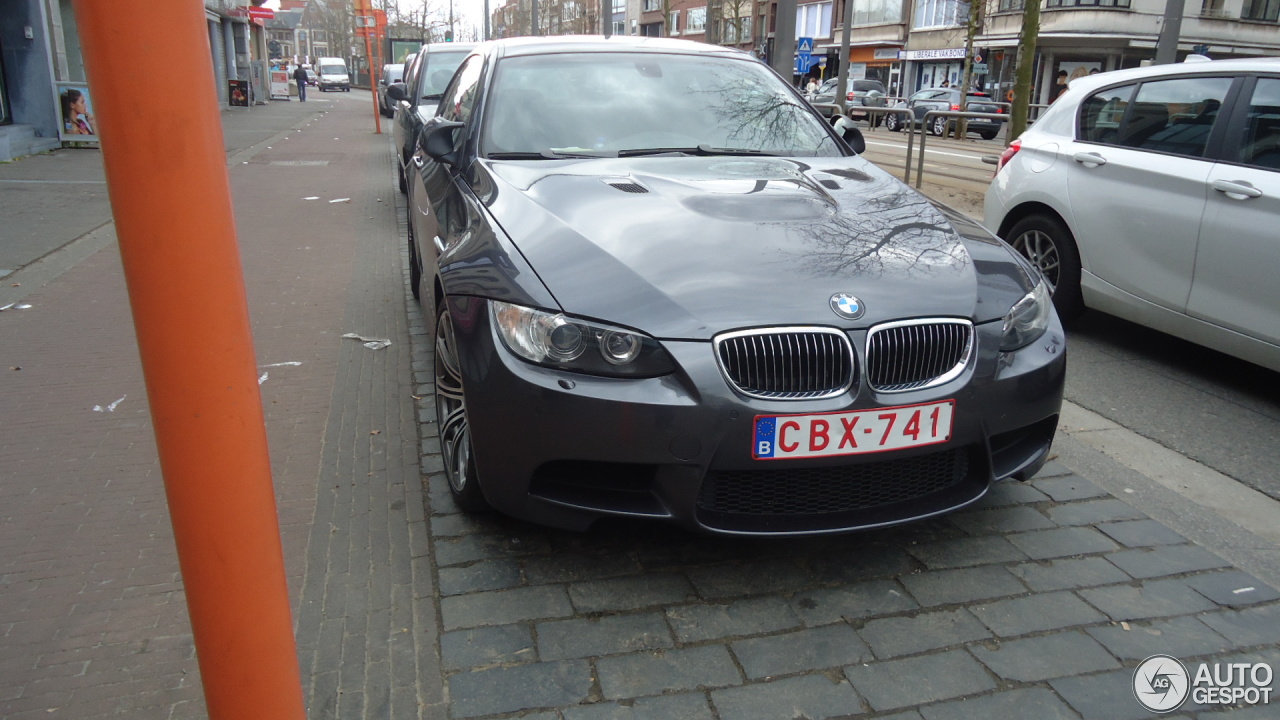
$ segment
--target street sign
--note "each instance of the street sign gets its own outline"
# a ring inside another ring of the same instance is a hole
[[[819,67],[825,68],[827,65],[827,56],[819,56],[818,63]]]
[[[811,54],[814,47],[814,39],[811,37],[803,37],[797,39],[797,52],[804,54]]]
[[[972,64],[972,73],[977,74],[986,74],[988,71],[988,67],[986,63],[976,63],[976,62]]]
[[[265,20],[275,18],[274,12],[271,8],[255,7],[249,7],[247,12],[249,17],[253,19],[260,19]]]

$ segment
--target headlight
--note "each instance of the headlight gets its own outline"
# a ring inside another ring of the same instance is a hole
[[[491,315],[505,346],[516,355],[535,364],[576,372],[617,377],[654,377],[674,372],[674,362],[654,338],[629,330],[497,301],[491,301]]]
[[[1001,351],[1012,351],[1025,346],[1042,336],[1048,327],[1052,304],[1046,282],[1040,281],[1035,288],[1015,304],[1004,318],[1001,346]]]

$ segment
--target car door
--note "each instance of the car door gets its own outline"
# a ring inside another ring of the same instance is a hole
[[[1191,315],[1269,343],[1280,346],[1280,287],[1275,274],[1280,265],[1280,232],[1276,230],[1280,212],[1280,77],[1250,78],[1241,95],[1240,110],[1235,114],[1222,155],[1224,162],[1214,165],[1208,177],[1209,190],[1188,311]]]
[[[1100,289],[1089,275],[1141,299],[1180,312],[1186,309],[1196,257],[1197,240],[1206,203],[1207,183],[1214,161],[1203,157],[1212,132],[1217,128],[1218,109],[1229,92],[1233,78],[1196,76],[1162,79],[1104,89],[1083,100],[1076,139],[1064,146],[1071,225],[1086,273],[1081,283]]]
[[[458,179],[459,168],[433,160],[425,150],[425,133],[419,133],[411,163],[412,177],[409,197],[410,217],[425,277],[431,277],[436,271],[440,256],[468,226],[465,191]],[[485,58],[478,55],[467,59],[446,91],[440,108],[442,120],[468,123],[472,120]],[[470,128],[465,127],[454,131],[455,149],[462,150],[465,146]]]

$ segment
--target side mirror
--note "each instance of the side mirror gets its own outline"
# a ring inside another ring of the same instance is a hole
[[[398,82],[388,85],[386,91],[386,95],[393,100],[399,102],[408,100],[407,86],[402,82]]]
[[[860,130],[856,127],[855,123],[844,116],[839,116],[833,124],[835,131],[856,154],[860,155],[864,153],[866,149],[866,144],[865,139]]]
[[[457,166],[458,159],[455,149],[455,131],[465,126],[462,122],[444,120],[440,117],[435,117],[423,127],[420,144],[428,156],[439,162]]]

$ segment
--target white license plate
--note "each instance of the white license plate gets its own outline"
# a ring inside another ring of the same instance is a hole
[[[947,400],[933,403],[857,411],[803,415],[782,415],[756,416],[755,423],[753,457],[759,460],[837,456],[888,451],[944,443],[950,440],[955,401]]]

